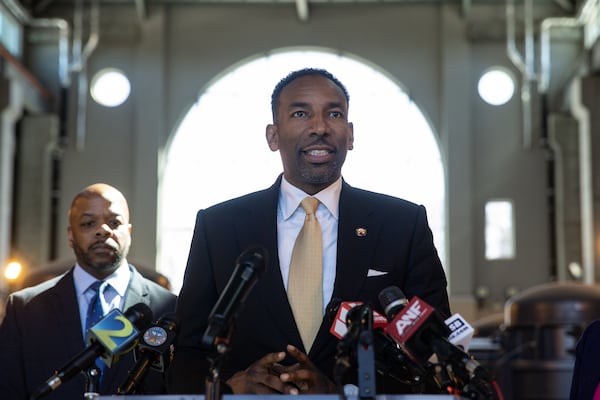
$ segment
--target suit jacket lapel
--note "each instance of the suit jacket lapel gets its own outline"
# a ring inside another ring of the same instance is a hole
[[[259,244],[265,247],[268,253],[268,264],[264,273],[255,286],[257,297],[262,304],[261,308],[265,310],[265,314],[269,316],[275,325],[279,328],[292,344],[300,346],[301,341],[287,297],[281,274],[277,246],[277,212],[281,175],[273,186],[254,197],[252,202],[248,202],[248,207],[238,220],[236,231],[242,251],[249,246]]]
[[[82,351],[85,344],[85,340],[82,329],[78,302],[74,284],[73,269],[71,269],[63,276],[51,290],[52,294],[56,297],[56,306],[52,311],[56,314],[54,319],[57,323],[56,326],[60,328],[61,333],[60,336],[69,354],[77,354]]]
[[[143,303],[149,305],[148,291],[143,282],[142,276],[130,265],[129,268],[132,274],[130,280],[126,295],[124,302],[122,311],[125,312],[129,308],[134,305],[139,303]],[[156,319],[161,316],[153,316],[153,319]]]
[[[357,300],[362,284],[366,278],[373,252],[375,248],[377,235],[381,225],[381,221],[375,217],[375,212],[371,203],[361,201],[359,193],[344,182],[340,197],[336,275],[333,296],[346,301]]]
[[[47,293],[50,297],[46,303],[50,306],[45,309],[51,314],[50,320],[55,321],[54,327],[48,327],[48,332],[42,332],[48,337],[54,337],[61,342],[60,348],[65,354],[69,354],[73,356],[80,354],[87,347],[82,328],[77,295],[74,283],[73,267],[60,278],[54,287],[50,288]],[[52,365],[51,367],[57,370],[64,365]],[[83,384],[83,379],[79,376],[75,376],[72,380],[81,380]]]

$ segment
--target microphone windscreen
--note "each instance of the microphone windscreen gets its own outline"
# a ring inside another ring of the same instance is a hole
[[[138,303],[126,309],[125,314],[126,318],[132,322],[138,329],[142,330],[148,328],[152,324],[153,320],[153,313],[149,306],[143,303]]]
[[[381,291],[378,296],[380,303],[384,310],[385,314],[390,321],[395,317],[398,312],[408,304],[408,300],[402,290],[396,286],[389,286]]]
[[[265,270],[268,262],[268,253],[264,247],[260,246],[253,246],[248,248],[239,255],[236,264],[241,265],[249,266],[255,270],[257,277],[260,277]]]
[[[152,324],[153,317],[152,311],[146,304],[138,303],[126,310],[124,314],[117,309],[112,310],[97,323],[89,329],[87,341],[90,345],[95,342],[101,345],[104,351],[101,357],[102,361],[110,368],[118,359],[120,355],[126,353],[131,350],[136,343],[140,332],[144,330]]]

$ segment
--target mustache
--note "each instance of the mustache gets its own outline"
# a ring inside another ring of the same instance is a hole
[[[317,137],[316,139],[309,141],[311,142],[306,143],[301,147],[304,148],[309,148],[315,146],[325,146],[334,150],[336,146],[327,139],[329,138],[321,137]]]
[[[119,250],[116,247],[104,241],[98,241],[94,243],[88,248],[91,250],[101,247],[104,248],[109,248],[116,251],[117,250]]]

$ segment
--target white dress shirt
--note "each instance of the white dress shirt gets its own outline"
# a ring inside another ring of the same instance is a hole
[[[320,202],[316,211],[316,217],[320,224],[323,236],[323,313],[331,298],[336,274],[337,240],[339,213],[339,199],[342,183],[341,177],[328,187],[314,195]],[[282,177],[277,214],[278,249],[281,272],[286,291],[292,251],[297,237],[304,223],[305,211],[300,205],[301,201],[309,195],[289,183],[286,179]]]
[[[104,299],[103,306],[105,313],[116,308],[122,310],[123,303],[126,291],[130,281],[131,273],[127,262],[125,259],[121,266],[113,273],[103,280],[109,283],[104,291]],[[85,327],[86,325],[86,316],[89,305],[93,297],[93,293],[87,290],[92,283],[98,279],[86,272],[77,262],[74,269],[74,283],[78,301],[83,337],[86,337]]]

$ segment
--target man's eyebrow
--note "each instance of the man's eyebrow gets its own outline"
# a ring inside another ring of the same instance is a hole
[[[305,107],[309,106],[309,103],[305,102],[291,102],[288,108]]]
[[[88,212],[85,212],[81,214],[80,217],[95,217],[96,215],[96,214]]]
[[[93,218],[98,216],[97,214],[88,212],[85,212],[80,215],[80,218],[85,218],[90,217],[88,218]],[[124,215],[122,214],[116,213],[112,213],[107,216],[110,218],[117,218],[124,219]]]
[[[305,107],[309,107],[311,103],[298,101],[296,102],[291,102],[288,108]],[[327,103],[327,108],[344,108],[345,104],[342,102],[331,102]]]

